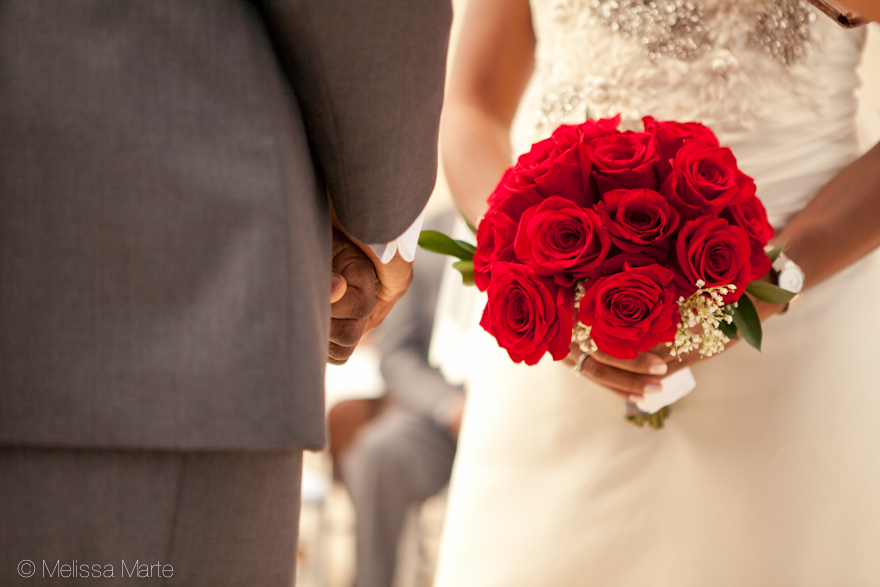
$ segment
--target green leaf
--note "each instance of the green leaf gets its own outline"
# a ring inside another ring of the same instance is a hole
[[[585,120],[589,120],[591,119],[591,115],[589,106],[587,106],[585,114],[586,116]]]
[[[787,240],[771,250],[767,253],[771,261],[771,263],[775,262],[779,255],[785,250],[787,244]]]
[[[462,260],[452,264],[452,267],[459,271],[462,275],[462,281],[464,285],[474,285],[474,266],[472,260]]]
[[[472,260],[461,260],[452,264],[453,268],[454,268],[460,271],[474,271],[474,264]]]
[[[796,294],[772,284],[760,281],[754,281],[749,284],[746,291],[757,299],[773,304],[784,304],[792,300]]]
[[[471,244],[466,248],[462,246],[461,241],[457,241],[440,232],[429,230],[425,230],[420,232],[419,241],[419,246],[429,251],[445,255],[453,256],[463,260],[472,260],[474,249]]]
[[[476,251],[476,246],[468,242],[460,240],[454,241],[459,244],[463,249],[470,252],[472,256]]]
[[[738,334],[738,330],[735,324],[722,321],[719,325],[719,329],[723,332],[725,336],[732,340],[736,340],[739,338]]]
[[[742,335],[743,339],[749,344],[760,351],[762,339],[762,330],[761,323],[754,305],[748,295],[744,294],[738,301],[738,305],[733,314],[733,321],[738,330]]]

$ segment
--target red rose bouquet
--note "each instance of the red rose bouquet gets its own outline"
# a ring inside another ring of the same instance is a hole
[[[434,232],[422,232],[421,246],[460,258],[455,266],[468,282],[489,294],[481,324],[516,361],[534,365],[548,352],[557,362],[568,355],[570,342],[577,341],[585,352],[597,349],[617,358],[630,359],[663,343],[674,356],[694,351],[710,357],[739,335],[759,349],[762,330],[754,306],[745,292],[772,303],[784,303],[793,295],[770,284],[755,282],[769,271],[777,250],[765,254],[765,247],[774,234],[751,178],[740,171],[732,151],[720,145],[712,130],[698,123],[661,122],[645,116],[644,132],[618,131],[619,117],[560,126],[551,137],[534,145],[505,174],[489,199],[489,209],[476,231],[477,247]]]

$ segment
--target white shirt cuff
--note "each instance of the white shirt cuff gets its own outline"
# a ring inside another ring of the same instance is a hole
[[[427,207],[425,208],[406,231],[395,240],[385,244],[370,244],[371,248],[383,264],[390,262],[398,251],[403,259],[408,262],[412,262],[414,258],[418,243],[419,236],[425,219]]]

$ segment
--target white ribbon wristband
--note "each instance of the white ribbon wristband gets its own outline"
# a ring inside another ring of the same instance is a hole
[[[652,414],[657,412],[664,407],[672,404],[688,394],[696,387],[696,381],[690,368],[684,368],[676,372],[661,379],[662,391],[659,393],[645,394],[644,399],[635,404],[641,411],[648,414]]]

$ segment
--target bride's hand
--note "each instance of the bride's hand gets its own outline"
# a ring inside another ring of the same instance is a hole
[[[665,344],[661,344],[633,359],[627,360],[617,359],[598,350],[591,352],[586,358],[580,359],[584,354],[575,342],[566,361],[575,366],[581,361],[579,374],[599,384],[628,401],[634,403],[641,401],[645,394],[658,393],[662,390],[660,378],[701,361],[709,360],[712,358],[701,358],[699,352],[691,352],[678,357],[670,354],[669,349]],[[755,305],[762,323],[771,316],[781,311],[784,306],[770,304],[753,299]],[[725,350],[736,344],[738,340],[731,340],[726,346]]]
[[[571,351],[566,361],[577,368],[579,375],[605,387],[626,400],[634,403],[643,400],[644,394],[659,393],[662,389],[659,377],[668,373],[668,367],[664,359],[653,353],[641,353],[636,359],[624,360],[618,359],[597,350],[585,357],[577,344],[573,342]]]

